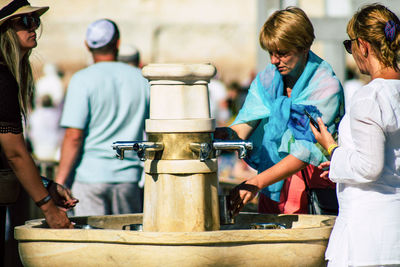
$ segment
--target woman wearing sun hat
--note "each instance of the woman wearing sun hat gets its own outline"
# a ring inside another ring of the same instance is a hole
[[[50,194],[42,182],[34,161],[26,148],[23,134],[22,119],[26,115],[32,94],[33,84],[32,73],[29,58],[32,48],[37,46],[36,31],[40,24],[40,16],[47,11],[50,7],[33,7],[25,0],[0,0],[0,170],[3,174],[12,171],[30,196],[42,211],[48,224],[52,228],[72,228],[73,226],[67,217],[65,211],[58,208],[56,204],[67,208],[75,205],[76,201],[62,188],[56,186],[57,195]],[[5,207],[1,207],[1,224],[4,225]],[[56,197],[64,198],[60,203]]]

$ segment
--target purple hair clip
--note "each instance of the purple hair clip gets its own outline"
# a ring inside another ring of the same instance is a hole
[[[396,31],[400,31],[400,26],[393,21],[391,20],[389,20],[386,24],[384,29],[386,38],[389,42],[391,42],[395,39],[396,33]]]

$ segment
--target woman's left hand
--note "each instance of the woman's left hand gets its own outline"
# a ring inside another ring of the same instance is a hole
[[[329,175],[330,161],[327,161],[322,163],[318,166],[318,170],[319,169],[324,171],[320,174],[320,177],[326,180],[327,180],[331,181],[329,179]]]
[[[67,210],[73,208],[79,201],[79,200],[73,197],[70,190],[62,185],[61,185],[57,183],[51,183],[48,189],[49,192],[56,205]]]
[[[331,145],[336,144],[336,142],[332,136],[327,129],[327,128],[321,118],[317,118],[317,121],[320,129],[320,133],[310,122],[310,126],[315,138],[319,144],[327,150]]]
[[[243,207],[255,197],[260,189],[257,185],[255,177],[250,179],[240,184],[234,188],[230,191],[230,208],[232,212],[233,216],[236,216]]]

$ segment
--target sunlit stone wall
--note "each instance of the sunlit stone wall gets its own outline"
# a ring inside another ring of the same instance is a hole
[[[256,0],[129,0],[121,0],[115,1],[105,0],[31,0],[31,5],[50,5],[50,10],[42,17],[43,25],[43,32],[38,45],[33,54],[33,58],[35,65],[39,66],[44,63],[51,62],[58,64],[64,71],[73,72],[90,62],[90,57],[84,45],[84,38],[87,25],[94,20],[101,18],[108,18],[114,20],[119,26],[121,33],[121,43],[136,45],[141,52],[143,64],[154,63],[181,63],[185,62],[198,63],[210,62],[216,65],[222,79],[229,81],[235,80],[244,81],[255,68],[257,40],[258,33],[255,26],[256,16],[255,10]]]
[[[120,28],[122,43],[134,45],[140,50],[144,64],[153,63],[212,63],[217,67],[220,77],[226,82],[236,81],[245,82],[251,74],[263,68],[268,63],[268,55],[258,47],[258,33],[266,18],[276,9],[288,3],[294,3],[304,9],[313,21],[316,33],[316,40],[312,48],[316,53],[331,63],[340,79],[344,80],[344,64],[354,64],[351,57],[345,54],[341,42],[346,38],[345,29],[348,19],[362,4],[377,2],[373,0],[206,0],[55,0],[29,0],[32,4],[49,5],[51,10],[43,16],[43,31],[38,48],[34,50],[33,55],[37,76],[41,75],[40,67],[43,63],[50,62],[58,64],[66,74],[66,81],[73,72],[90,63],[90,56],[84,45],[84,38],[87,25],[96,19],[109,18],[117,22]],[[399,15],[400,1],[382,0],[380,2],[388,6]]]

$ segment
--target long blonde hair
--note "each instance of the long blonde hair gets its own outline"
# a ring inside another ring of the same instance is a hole
[[[355,39],[360,38],[370,43],[377,58],[384,66],[393,68],[397,71],[400,71],[398,64],[400,57],[400,22],[398,17],[386,7],[380,4],[371,4],[363,7],[352,17],[347,26],[347,33],[351,39]],[[396,26],[395,35],[393,40],[388,40],[385,34],[385,27],[389,21],[394,22]]]
[[[10,24],[6,22],[0,26],[0,59],[2,63],[7,65],[7,66],[15,78],[19,86],[19,93],[18,93],[21,112],[25,118],[30,107],[32,102],[34,82],[29,57],[31,53],[31,50],[25,54],[21,59],[20,56],[20,48],[18,36],[13,28]]]

